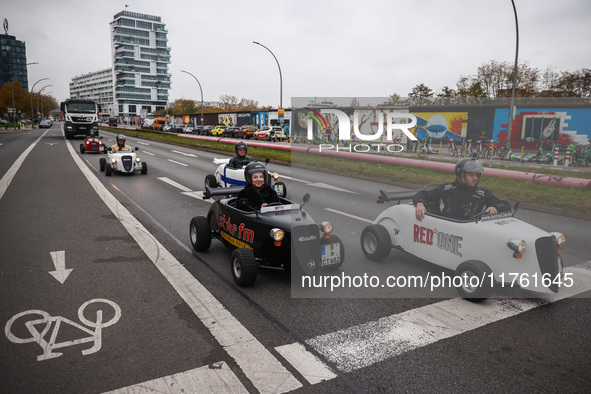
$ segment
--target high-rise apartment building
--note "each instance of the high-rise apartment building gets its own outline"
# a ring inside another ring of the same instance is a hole
[[[16,81],[20,81],[22,87],[24,91],[28,91],[28,77],[26,63],[26,49],[25,42],[17,40],[15,37],[7,34],[0,35],[0,87],[4,85],[7,82]]]
[[[113,72],[112,68],[107,68],[99,71],[89,73],[74,77],[70,83],[70,98],[74,98],[92,100],[100,104],[103,113],[107,115],[113,114]]]
[[[171,78],[168,68],[170,61],[170,54],[166,26],[161,21],[161,17],[126,11],[122,11],[114,16],[111,26],[114,92],[113,101],[113,115],[120,117],[145,116],[157,110],[165,109],[168,101],[168,95],[171,84]]]

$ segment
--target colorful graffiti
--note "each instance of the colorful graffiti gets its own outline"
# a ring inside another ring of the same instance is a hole
[[[439,139],[449,139],[460,140],[466,136],[468,119],[468,112],[410,112],[417,117],[417,127],[413,128],[413,133],[420,139],[430,138]]]

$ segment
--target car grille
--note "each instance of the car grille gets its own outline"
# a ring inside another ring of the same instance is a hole
[[[309,266],[320,267],[320,232],[317,224],[312,224],[293,227],[291,232],[292,258],[292,264],[296,261]]]
[[[122,164],[125,171],[131,171],[133,163],[132,162],[132,156],[122,156],[121,161]]]
[[[548,277],[553,281],[549,288],[552,292],[558,292],[558,284],[556,284],[554,280],[559,273],[558,255],[557,250],[552,237],[541,237],[536,240],[535,245],[536,252],[541,273],[542,273],[543,277]]]
[[[95,140],[94,142],[90,142],[92,143],[90,144],[93,151],[97,151],[98,149],[98,144]]]

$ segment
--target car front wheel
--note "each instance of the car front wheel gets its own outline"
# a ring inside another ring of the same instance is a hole
[[[106,163],[105,168],[105,175],[107,176],[111,176],[113,171],[112,166],[110,163]]]
[[[141,174],[147,174],[148,170],[148,168],[147,163],[143,162],[142,163]]]
[[[105,170],[106,163],[106,159],[105,158],[101,158],[99,161],[99,167],[101,172],[104,172]]]
[[[376,225],[370,225],[364,228],[361,235],[361,247],[363,252],[367,258],[373,261],[380,261],[386,258],[390,252],[391,248],[391,242],[390,235],[384,226],[378,224]]]
[[[461,263],[457,268],[454,275],[462,280],[456,288],[461,297],[471,302],[480,302],[490,297],[492,293],[491,276],[492,271],[484,262],[472,260]]]
[[[191,219],[190,226],[190,240],[192,245],[195,250],[200,252],[208,250],[211,244],[211,234],[208,222],[206,218],[202,216],[198,216]]]
[[[256,280],[258,271],[257,270],[258,266],[253,252],[247,248],[239,248],[232,251],[231,262],[232,275],[235,281],[239,286],[244,287],[252,285]]]
[[[85,149],[84,144],[80,144],[80,153],[83,154],[85,153]]]
[[[215,175],[210,174],[206,176],[205,181],[205,186],[209,186],[211,188],[216,188],[218,187],[217,180],[215,176]]]

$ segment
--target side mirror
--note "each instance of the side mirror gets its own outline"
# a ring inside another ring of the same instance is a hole
[[[300,209],[304,207],[303,206],[310,200],[310,195],[311,194],[307,193],[303,196],[303,203],[300,208]]]
[[[108,150],[106,151],[111,152],[112,150],[112,148],[110,147],[106,149]]]
[[[265,164],[268,164],[270,162],[270,158],[266,158],[265,160]]]
[[[514,210],[513,208],[514,213],[517,212],[520,206],[520,202],[518,201],[517,201],[514,206]]]
[[[137,147],[135,147],[135,151],[138,151],[140,149]]]

